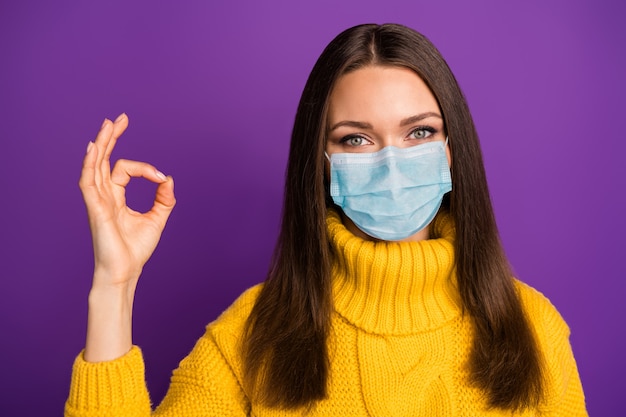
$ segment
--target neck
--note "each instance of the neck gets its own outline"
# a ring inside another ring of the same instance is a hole
[[[451,219],[446,215],[439,215],[430,229],[435,239],[425,239],[415,242],[391,242],[367,240],[353,234],[335,211],[330,211],[328,218],[329,235],[333,249],[334,257],[332,267],[335,310],[354,325],[370,332],[382,334],[407,334],[429,330],[457,317],[461,312],[454,265],[454,230]]]

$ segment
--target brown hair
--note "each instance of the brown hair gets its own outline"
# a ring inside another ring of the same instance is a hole
[[[330,264],[332,256],[326,234],[326,213],[332,202],[328,196],[324,165],[324,154],[329,96],[337,79],[347,73],[368,65],[386,65],[410,68],[428,85],[439,104],[449,140],[452,157],[453,189],[444,199],[443,208],[451,212],[456,228],[455,252],[459,288],[465,312],[472,318],[475,329],[470,365],[472,382],[486,393],[490,407],[517,410],[538,406],[542,396],[542,370],[539,350],[515,289],[511,270],[501,245],[489,195],[478,137],[465,99],[455,78],[440,53],[423,35],[401,25],[358,25],[341,33],[327,46],[316,63],[304,88],[295,119],[287,168],[282,225],[268,277],[248,320],[243,346],[245,369],[244,386],[253,399],[268,405],[289,408],[304,406],[325,397],[329,366],[327,344],[332,306],[331,295]]]

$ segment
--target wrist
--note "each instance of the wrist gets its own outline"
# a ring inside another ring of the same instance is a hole
[[[88,296],[88,300],[89,310],[102,308],[112,314],[116,314],[121,316],[126,315],[130,315],[132,312],[132,306],[134,298],[134,287],[129,284],[123,285],[93,285]]]
[[[131,269],[107,268],[95,265],[92,284],[92,290],[102,290],[108,292],[134,290],[141,274],[142,270],[141,268],[137,270]]]
[[[84,359],[89,362],[99,362],[112,360],[120,357],[127,353],[132,347],[132,314],[134,294],[134,285],[94,285],[89,293],[88,302],[89,308],[87,334]]]

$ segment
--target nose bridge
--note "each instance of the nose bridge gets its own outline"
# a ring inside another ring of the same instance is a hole
[[[400,148],[407,146],[407,143],[401,133],[396,129],[392,129],[390,128],[380,132],[379,140],[381,148],[390,146],[394,146]]]

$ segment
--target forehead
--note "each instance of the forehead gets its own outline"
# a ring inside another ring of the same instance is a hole
[[[420,77],[412,70],[404,67],[390,66],[378,66],[372,65],[347,73],[338,79],[331,93],[329,104],[329,122],[334,122],[345,119],[354,120],[359,120],[363,118],[403,118],[426,112],[433,112],[440,113],[437,101],[428,87]]]

